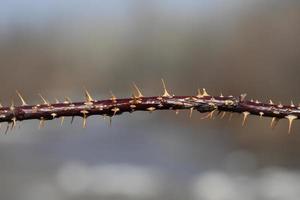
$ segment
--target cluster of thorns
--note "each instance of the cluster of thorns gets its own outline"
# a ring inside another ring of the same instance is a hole
[[[238,113],[243,114],[243,120],[242,125],[244,126],[247,118],[250,114],[262,117],[271,117],[271,127],[274,128],[280,119],[287,119],[289,123],[288,132],[291,132],[292,122],[300,117],[300,107],[295,106],[292,102],[288,107],[281,104],[274,104],[270,99],[270,103],[264,103],[257,101],[250,100],[250,101],[245,100],[246,95],[243,94],[238,97],[231,96],[213,96],[208,94],[204,88],[202,91],[198,88],[198,93],[194,96],[180,96],[170,95],[166,88],[164,80],[162,78],[163,90],[163,94],[159,96],[153,96],[145,97],[137,86],[133,84],[135,90],[131,98],[117,98],[112,94],[111,99],[101,100],[94,100],[85,88],[85,101],[81,102],[72,102],[69,97],[63,102],[56,101],[53,105],[41,95],[42,104],[32,105],[28,105],[19,91],[15,91],[21,101],[21,106],[15,106],[13,102],[10,107],[4,107],[0,105],[0,122],[8,122],[5,134],[11,126],[11,130],[15,127],[17,121],[36,119],[40,120],[39,128],[44,127],[45,121],[57,118],[61,118],[61,125],[63,124],[65,117],[72,117],[71,124],[76,116],[83,118],[83,127],[86,127],[88,117],[94,115],[101,115],[105,117],[109,117],[111,124],[111,118],[124,112],[145,111],[152,112],[156,110],[175,110],[177,115],[180,110],[190,110],[190,118],[194,110],[196,110],[202,113],[208,113],[201,119],[212,118],[217,110],[222,119],[226,113],[230,113],[230,120],[233,113]]]

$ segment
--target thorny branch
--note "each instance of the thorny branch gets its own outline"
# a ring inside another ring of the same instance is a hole
[[[244,125],[247,118],[250,114],[262,117],[272,117],[271,126],[273,129],[279,120],[284,118],[288,119],[289,125],[288,131],[290,134],[291,130],[292,122],[296,119],[300,118],[300,107],[296,107],[292,102],[288,107],[281,104],[276,105],[271,101],[268,103],[264,103],[257,101],[250,100],[252,101],[245,100],[246,95],[243,94],[238,97],[230,96],[210,96],[204,88],[202,92],[198,89],[198,94],[194,96],[178,96],[170,95],[167,90],[164,81],[162,80],[164,91],[163,95],[159,96],[145,97],[134,83],[136,93],[130,98],[117,99],[113,94],[109,100],[94,100],[86,89],[85,92],[85,101],[73,103],[68,99],[62,103],[58,102],[51,104],[41,95],[40,96],[43,101],[43,104],[33,105],[28,105],[17,90],[17,94],[22,102],[22,106],[16,106],[12,103],[11,107],[0,107],[0,122],[8,122],[8,125],[11,124],[11,129],[15,127],[17,121],[36,119],[40,120],[40,127],[43,127],[45,120],[51,120],[57,118],[61,118],[61,123],[63,123],[65,117],[72,117],[72,122],[75,116],[83,117],[83,127],[86,127],[86,122],[88,117],[94,115],[101,115],[111,117],[121,114],[125,112],[144,111],[152,112],[156,110],[175,110],[177,112],[181,110],[189,109],[192,115],[193,110],[196,110],[202,113],[208,113],[208,115],[203,118],[212,118],[215,111],[223,112],[222,117],[224,117],[225,113],[243,113],[243,121],[242,125]],[[6,133],[10,127],[7,125]]]

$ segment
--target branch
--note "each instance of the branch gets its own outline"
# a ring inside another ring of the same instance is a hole
[[[175,110],[176,112],[180,110],[190,110],[190,116],[194,109],[202,113],[209,113],[203,118],[212,118],[215,111],[223,112],[222,118],[227,113],[243,113],[243,126],[245,123],[247,118],[250,114],[262,117],[272,117],[271,126],[273,129],[279,120],[284,118],[288,120],[289,124],[288,132],[290,133],[291,131],[292,122],[296,119],[300,118],[300,107],[296,107],[293,103],[289,106],[285,106],[280,104],[276,105],[271,101],[268,103],[262,103],[254,100],[249,101],[245,100],[246,95],[243,94],[238,97],[219,95],[221,96],[213,96],[208,94],[204,88],[202,92],[198,89],[198,94],[194,96],[178,96],[170,95],[166,88],[164,81],[162,80],[164,91],[163,95],[159,96],[144,97],[138,87],[134,84],[136,91],[134,95],[130,98],[117,99],[112,93],[112,98],[105,100],[94,100],[86,89],[85,92],[85,101],[72,103],[69,99],[61,103],[57,101],[56,103],[52,104],[47,101],[44,97],[40,95],[43,101],[43,104],[33,105],[27,105],[24,99],[17,90],[17,94],[22,102],[22,106],[16,106],[12,103],[11,107],[0,107],[0,122],[8,122],[8,126],[10,123],[12,128],[16,127],[16,121],[20,121],[36,119],[40,120],[40,127],[43,127],[45,120],[51,120],[60,117],[63,123],[65,117],[72,117],[72,122],[75,116],[83,117],[83,127],[86,127],[86,121],[89,116],[96,115],[100,115],[112,117],[126,112],[145,111],[152,112],[156,110]],[[9,126],[6,131],[7,133]]]

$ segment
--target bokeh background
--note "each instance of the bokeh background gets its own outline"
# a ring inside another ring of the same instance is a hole
[[[62,100],[67,96],[76,101],[83,100],[82,87],[87,87],[95,98],[108,98],[110,89],[117,97],[128,97],[131,93],[131,83],[135,81],[146,95],[157,95],[162,93],[160,78],[164,78],[172,93],[183,95],[195,94],[197,87],[206,87],[211,94],[237,95],[246,92],[249,98],[265,101],[269,99],[287,104],[292,100],[296,103],[300,101],[300,2],[296,0],[226,0],[111,0],[107,1],[93,0],[0,0],[0,97],[3,104],[9,105],[16,89],[21,91],[29,103],[40,103],[37,93],[41,93],[52,102],[56,98]],[[295,122],[292,135],[287,135],[287,120],[281,120],[274,131],[269,128],[270,119],[249,118],[246,127],[241,127],[242,116],[236,114],[232,119],[200,120],[201,114],[196,112],[190,120],[187,112],[182,112],[177,116],[171,111],[164,112],[124,114],[114,117],[111,128],[108,121],[99,116],[88,118],[88,128],[81,129],[81,119],[77,118],[71,126],[68,119],[62,128],[58,120],[47,122],[44,129],[38,130],[38,121],[23,122],[20,127],[6,135],[0,135],[0,199],[44,200],[63,199],[69,200],[84,199],[146,199],[236,200],[241,199],[289,200],[300,199],[300,124]],[[0,132],[6,131],[4,123]]]

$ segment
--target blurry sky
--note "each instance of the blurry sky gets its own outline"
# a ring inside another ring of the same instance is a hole
[[[300,103],[300,94],[298,90],[300,66],[300,2],[293,0],[252,0],[248,1],[238,0],[111,0],[107,1],[87,0],[40,0],[1,0],[0,5],[0,78],[1,82],[0,97],[3,104],[8,105],[18,88],[30,103],[39,103],[37,93],[41,93],[52,102],[56,98],[63,100],[67,95],[75,102],[83,99],[82,88],[87,87],[95,98],[109,98],[110,89],[117,97],[128,97],[131,93],[131,83],[135,81],[146,95],[159,95],[162,91],[160,79],[164,78],[172,93],[180,95],[195,94],[197,87],[205,87],[212,95],[237,95],[246,92],[250,98],[266,101],[270,98],[274,101],[289,104],[291,100]],[[177,116],[172,112],[162,112],[125,114],[114,118],[111,128],[107,119],[98,116],[89,118],[87,129],[81,129],[81,119],[77,118],[72,126],[68,119],[62,128],[57,121],[47,122],[45,129],[37,130],[38,122],[34,121],[22,123],[21,128],[0,136],[0,195],[1,199],[113,199],[201,199],[205,200],[228,199],[298,199],[300,178],[300,135],[300,125],[296,122],[291,135],[287,135],[287,120],[281,120],[274,131],[269,128],[270,119],[260,119],[250,117],[246,127],[241,127],[241,116],[236,115],[231,119],[200,120],[202,115],[196,112],[191,120],[186,111]]]

